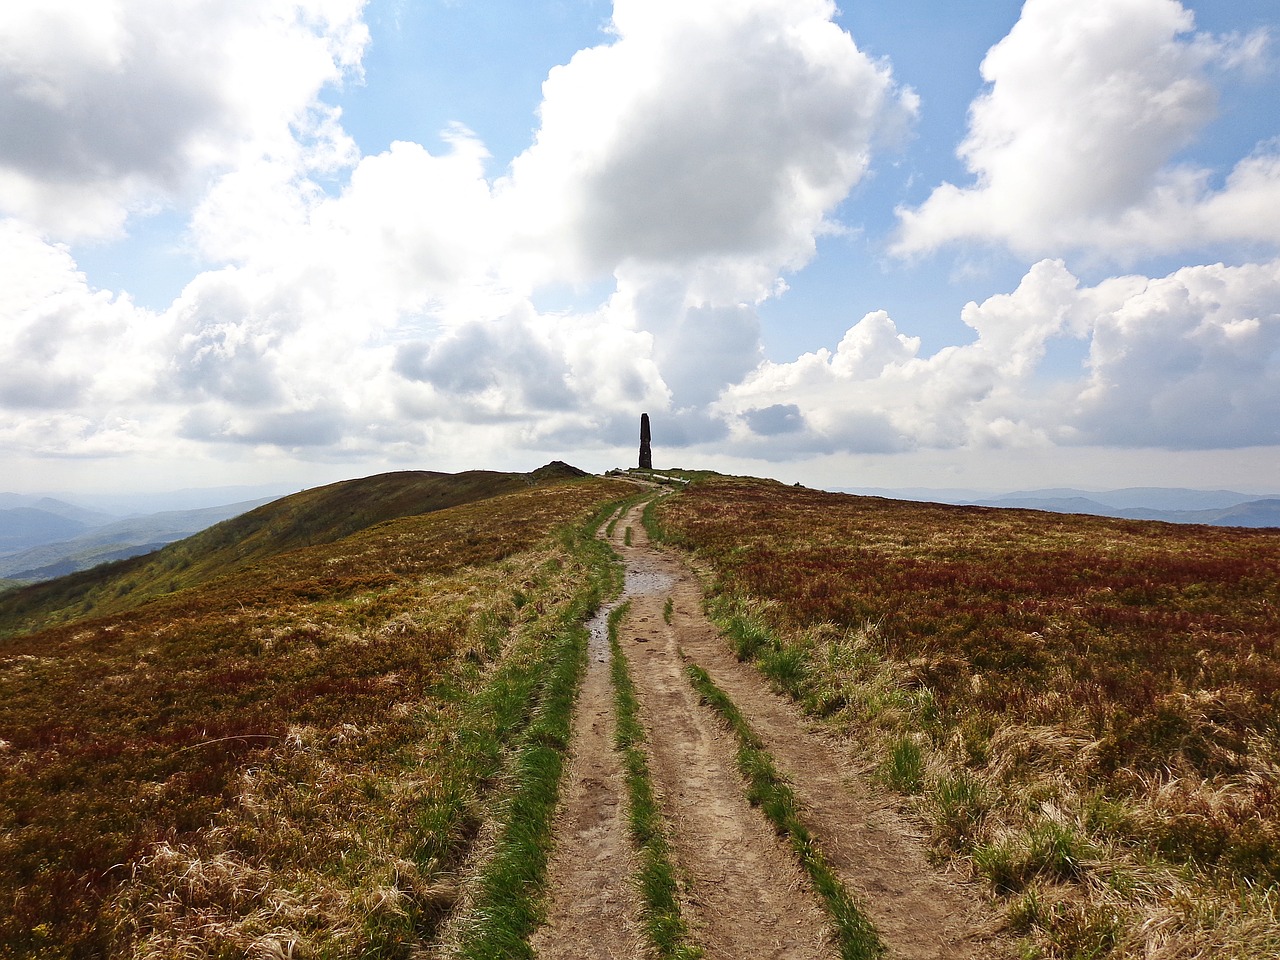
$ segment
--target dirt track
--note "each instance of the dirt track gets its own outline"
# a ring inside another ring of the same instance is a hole
[[[861,901],[893,958],[977,958],[1003,955],[977,891],[931,869],[909,824],[857,774],[849,750],[801,716],[790,702],[774,694],[753,667],[737,662],[704,615],[699,582],[677,558],[648,544],[637,507],[617,523],[612,542],[625,561],[631,611],[619,634],[639,694],[656,791],[660,794],[678,869],[687,885],[683,915],[709,959],[837,957],[826,913],[785,843],[777,837],[761,812],[748,806],[733,758],[735,742],[711,709],[698,703],[678,651],[708,671],[761,736],[802,803],[804,821],[847,886]],[[643,957],[625,818],[625,793],[613,743],[613,709],[602,617],[576,715],[569,771],[551,871],[552,902],[548,922],[533,942],[540,957]],[[662,613],[668,597],[674,602],[669,624]]]

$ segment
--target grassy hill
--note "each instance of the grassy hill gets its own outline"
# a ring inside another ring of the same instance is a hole
[[[736,652],[865,750],[867,763],[929,826],[936,857],[988,884],[1031,957],[1263,957],[1280,953],[1280,531],[1181,525],[828,494],[761,480],[707,477],[656,508],[655,532],[695,553],[708,575],[717,617]]]
[[[522,743],[553,752],[565,743],[535,723],[587,609],[618,583],[592,532],[604,509],[636,488],[554,465],[532,474],[393,474],[302,492],[154,554],[0,598],[0,845],[0,957],[369,956],[408,958],[433,944],[458,895],[458,878],[492,812],[510,810]],[[938,862],[980,881],[1003,908],[1027,958],[1254,957],[1280,955],[1280,533],[842,496],[751,479],[679,471],[680,486],[648,514],[655,534],[696,556],[729,645],[861,751],[882,788],[923,822]]]
[[[329,543],[368,527],[402,517],[428,513],[582,475],[578,469],[556,461],[528,474],[475,471],[453,474],[422,471],[397,472],[310,489],[269,503],[149,554],[111,563],[0,595],[0,637],[82,617],[122,612],[153,598],[235,572],[290,550]]]
[[[0,957],[142,957],[275,955],[261,937],[280,923],[307,930],[318,955],[401,956],[430,931],[451,903],[451,878],[476,832],[479,810],[501,787],[498,767],[530,721],[566,632],[579,623],[610,574],[584,520],[634,487],[554,467],[533,474],[396,474],[309,491],[174,547],[187,566],[173,565],[174,554],[114,568],[50,593],[54,625],[0,642]],[[76,593],[103,598],[88,616],[73,617],[57,602]],[[160,595],[176,575],[195,585]],[[133,591],[118,591],[122,576],[135,580]]]

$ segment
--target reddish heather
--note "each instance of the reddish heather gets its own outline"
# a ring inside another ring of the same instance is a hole
[[[1144,784],[1223,777],[1247,784],[1237,803],[1165,817],[1144,837],[1160,854],[1210,864],[1221,862],[1263,882],[1280,879],[1280,785],[1270,776],[1247,776],[1275,760],[1280,686],[1280,531],[1173,525],[1025,511],[923,504],[818,492],[769,482],[714,477],[702,480],[662,505],[658,517],[670,540],[693,550],[710,565],[719,593],[765,602],[766,616],[780,633],[794,637],[823,622],[854,630],[873,623],[882,654],[901,665],[904,681],[928,690],[943,728],[992,731],[1001,725],[1059,728],[1090,744],[1086,754],[1071,758],[1072,776],[1119,796],[1141,792]],[[971,762],[981,764],[983,747],[977,745]]]

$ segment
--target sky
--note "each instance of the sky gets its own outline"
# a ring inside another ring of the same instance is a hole
[[[635,464],[640,413],[651,415],[655,465],[718,469],[826,487],[1111,488],[1142,485],[1280,491],[1280,7],[1272,0],[894,0],[407,0],[10,0],[0,11],[0,488],[16,491],[116,492],[276,483],[293,488],[392,470],[529,469],[555,458],[595,471]]]

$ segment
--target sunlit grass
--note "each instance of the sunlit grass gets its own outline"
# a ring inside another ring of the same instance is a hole
[[[135,611],[5,640],[0,648],[0,726],[4,739],[0,788],[0,957],[231,955],[400,956],[433,933],[458,896],[459,875],[481,825],[504,788],[509,749],[528,727],[531,708],[519,702],[550,641],[598,590],[594,563],[555,530],[583,518],[627,488],[590,480],[389,523],[329,545],[294,551],[239,574],[142,605]]]
[[[1280,871],[1280,585],[1280,532],[1184,526],[845,497],[760,481],[707,477],[654,508],[652,535],[694,551],[710,578],[711,609],[732,649],[815,714],[856,735],[882,781],[909,796],[912,808],[932,826],[935,854],[982,877],[1018,918],[1029,954],[1049,958],[1156,955],[1242,958],[1270,955],[1280,934],[1274,906]]]
[[[146,601],[263,563],[286,552],[334,542],[382,522],[429,513],[527,489],[529,485],[554,483],[573,469],[553,464],[528,474],[471,471],[457,474],[410,471],[396,472],[309,489],[237,516],[150,554],[103,565],[25,589],[0,598],[0,637],[92,616],[99,617],[134,609]]]

